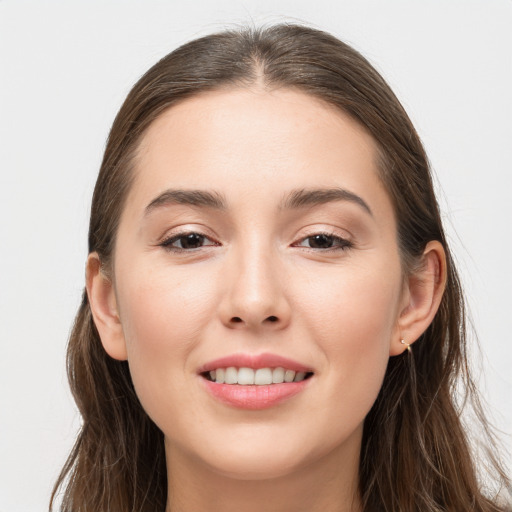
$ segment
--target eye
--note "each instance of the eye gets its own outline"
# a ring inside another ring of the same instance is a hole
[[[180,233],[172,236],[163,241],[160,245],[169,250],[180,251],[195,250],[205,246],[214,246],[218,244],[199,232],[187,232],[185,233]]]
[[[305,238],[298,242],[295,246],[319,250],[343,250],[352,247],[352,243],[345,239],[330,233],[316,233]]]

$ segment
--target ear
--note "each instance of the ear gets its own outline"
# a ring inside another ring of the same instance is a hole
[[[396,329],[396,337],[391,341],[390,352],[391,356],[400,354],[416,341],[425,331],[432,322],[441,302],[446,284],[446,255],[442,244],[438,241],[431,241],[426,245],[419,268],[408,277],[404,286],[401,310]],[[405,344],[400,343],[403,339]]]
[[[90,306],[95,325],[99,333],[102,344],[106,352],[113,358],[119,360],[126,360],[127,356],[126,345],[118,311],[114,288],[111,279],[102,271],[101,264],[98,254],[94,252],[90,254],[87,260],[86,271],[86,287]]]

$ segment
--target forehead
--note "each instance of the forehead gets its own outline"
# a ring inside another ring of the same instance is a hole
[[[329,187],[342,187],[360,195],[372,196],[386,194],[378,177],[376,144],[364,128],[339,109],[303,93],[285,89],[270,91],[246,89],[236,89],[203,93],[168,109],[151,124],[140,143],[135,163],[135,178],[128,203],[135,201],[140,209],[165,188],[194,189],[206,188],[219,190],[229,198],[253,200],[259,195],[262,201],[274,196],[277,202],[285,189]]]

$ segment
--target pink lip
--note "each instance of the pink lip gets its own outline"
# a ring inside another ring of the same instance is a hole
[[[226,404],[240,409],[257,410],[273,407],[301,392],[309,384],[311,379],[296,382],[266,385],[251,385],[219,384],[201,377],[202,382],[208,392],[215,398]],[[299,372],[311,372],[312,368],[290,359],[274,354],[264,353],[259,355],[243,354],[235,354],[208,362],[198,369],[199,374],[220,368],[234,367],[239,368],[243,367],[255,369],[281,367]]]
[[[305,387],[309,385],[311,379],[296,382],[267,385],[242,385],[218,384],[203,378],[202,381],[207,391],[217,399],[226,404],[240,409],[257,410],[266,409],[275,406],[301,392]]]
[[[246,354],[235,354],[214,360],[205,364],[198,369],[198,373],[203,373],[220,368],[235,367],[239,368],[243,367],[255,369],[264,368],[272,368],[281,367],[299,372],[309,372],[313,371],[311,367],[308,367],[298,362],[278,355],[266,353],[256,355]]]

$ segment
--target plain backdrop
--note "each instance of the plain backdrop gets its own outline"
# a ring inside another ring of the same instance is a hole
[[[432,0],[428,2],[388,0],[286,0],[90,1],[0,1],[0,512],[46,511],[50,490],[73,442],[80,421],[67,386],[64,361],[66,341],[83,286],[89,204],[108,130],[115,114],[131,86],[148,67],[177,46],[193,38],[237,24],[300,21],[331,32],[359,49],[385,76],[408,111],[423,140],[432,163],[447,228],[466,288],[473,322],[480,339],[481,353],[474,352],[474,361],[480,369],[479,383],[497,425],[503,430],[502,441],[510,446],[512,427],[512,201],[512,0]]]

